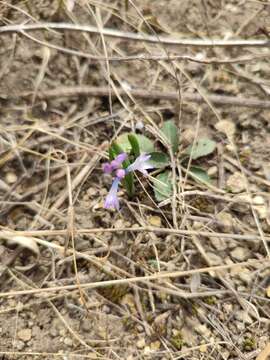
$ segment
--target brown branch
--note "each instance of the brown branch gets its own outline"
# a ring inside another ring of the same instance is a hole
[[[201,273],[207,273],[215,271],[220,271],[237,267],[244,266],[251,266],[261,264],[269,264],[269,259],[263,259],[257,260],[250,260],[249,261],[230,264],[224,265],[214,266],[203,268],[189,270],[168,272],[161,272],[151,275],[141,276],[129,278],[125,278],[112,280],[107,280],[95,282],[87,283],[81,283],[81,287],[85,289],[93,289],[111,286],[143,282],[146,281],[157,280],[171,278],[190,276],[194,274]],[[21,295],[25,295],[45,293],[68,290],[73,290],[77,289],[77,285],[67,285],[63,286],[58,286],[46,288],[38,288],[26,290],[22,290],[7,292],[0,292],[0,298],[7,297],[13,297]]]
[[[86,96],[109,96],[109,89],[106,87],[74,86],[70,87],[61,87],[54,89],[41,91],[37,93],[37,98],[42,99],[40,100],[46,99],[64,97],[72,97],[85,95]],[[268,109],[270,108],[270,101],[253,98],[234,97],[223,95],[207,95],[207,97],[212,104],[219,105],[226,105],[251,108]],[[178,92],[173,92],[149,91],[141,89],[132,89],[128,92],[133,96],[138,98],[154,100],[164,100],[179,101]],[[189,94],[183,94],[183,101],[189,102],[202,103],[206,101],[198,94]],[[112,92],[110,96],[117,97],[117,94],[122,96],[127,94],[124,89],[118,88],[116,92]],[[32,95],[32,92],[23,92],[20,96],[27,98]]]
[[[137,233],[140,232],[151,232],[159,234],[172,234],[182,236],[189,236],[194,235],[206,237],[219,237],[228,239],[232,239],[248,241],[257,241],[261,240],[261,236],[254,234],[245,234],[223,233],[201,231],[178,229],[163,228],[144,226],[146,227],[140,227],[130,228],[126,227],[120,228],[102,228],[76,229],[76,234],[84,235],[91,234],[103,233],[108,232],[119,232],[124,231]],[[68,232],[68,229],[58,230],[48,230],[14,231],[2,227],[1,230],[11,232],[15,235],[28,236],[38,237],[45,236],[66,236]],[[270,243],[270,236],[266,236],[266,240]]]

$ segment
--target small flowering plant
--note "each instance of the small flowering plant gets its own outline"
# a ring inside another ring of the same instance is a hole
[[[153,142],[142,134],[124,133],[117,138],[112,144],[109,149],[110,162],[103,163],[103,172],[107,174],[111,174],[113,177],[112,185],[105,199],[104,207],[108,209],[113,208],[119,210],[119,200],[117,195],[120,184],[123,184],[127,191],[128,196],[130,197],[134,196],[134,173],[137,172],[145,176],[148,176],[148,171],[156,168],[160,168],[168,165],[169,163],[167,155],[163,153],[156,152]]]
[[[123,152],[116,156],[116,158],[109,163],[105,163],[103,166],[103,171],[106,173],[111,173],[115,176],[110,190],[106,198],[104,206],[106,208],[113,208],[119,210],[119,202],[117,194],[119,185],[122,179],[126,180],[126,186],[128,191],[133,189],[133,177],[131,177],[133,172],[138,171],[142,173],[143,175],[147,175],[147,170],[154,167],[148,162],[152,155],[143,154],[139,155],[134,162],[129,165],[125,168],[122,167],[123,163],[127,161],[127,154]]]
[[[104,207],[108,209],[111,208],[119,210],[119,200],[117,195],[120,184],[123,184],[127,191],[128,196],[131,197],[135,195],[134,186],[134,173],[138,172],[147,177],[149,170],[156,169],[160,170],[156,176],[151,176],[150,180],[152,180],[155,198],[159,202],[168,199],[172,194],[172,170],[169,168],[170,164],[169,156],[164,152],[155,151],[154,143],[144,135],[132,133],[124,133],[117,138],[111,145],[109,149],[109,155],[110,161],[103,164],[103,172],[112,175],[113,179],[111,188],[108,193],[105,200]],[[160,129],[159,140],[165,149],[170,150],[170,154],[176,155],[179,148],[179,140],[178,129],[172,121],[166,121]],[[185,164],[185,161],[190,158],[193,160],[209,154],[213,152],[215,148],[215,142],[209,139],[199,139],[198,141],[190,145],[186,150],[182,152],[180,160],[181,164]],[[191,166],[186,170],[193,179],[202,183],[209,183],[210,180],[206,172],[201,168],[197,166]]]

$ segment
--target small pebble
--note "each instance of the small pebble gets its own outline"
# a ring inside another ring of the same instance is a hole
[[[41,331],[40,327],[36,325],[35,324],[32,328],[32,337],[38,337]]]
[[[25,345],[24,342],[20,340],[16,340],[14,343],[14,344],[16,348],[16,349],[21,350],[23,349]]]
[[[158,216],[150,216],[147,218],[149,225],[156,227],[161,227],[161,218]]]
[[[138,340],[136,344],[137,348],[141,349],[145,347],[145,338],[142,338]]]
[[[203,223],[198,221],[194,221],[193,224],[193,229],[195,230],[199,230],[204,227],[204,224]]]
[[[203,345],[200,345],[199,351],[202,353],[206,353],[208,348],[206,344],[201,344]]]
[[[201,335],[206,336],[206,337],[210,336],[211,332],[209,330],[206,325],[202,324],[201,324],[197,326],[195,330],[195,331]]]
[[[246,311],[240,310],[235,313],[235,318],[239,321],[246,324],[250,324],[249,325],[253,323],[253,320],[252,319]]]
[[[59,330],[59,335],[61,336],[65,336],[66,332],[66,329],[63,328]]]
[[[207,253],[207,255],[209,258],[211,262],[212,267],[213,266],[217,265],[221,265],[223,262],[222,258],[214,253]]]
[[[111,308],[107,305],[103,305],[102,308],[102,312],[104,312],[106,314],[110,314],[111,312]]]
[[[232,216],[230,213],[222,212],[221,212],[216,215],[216,219],[221,223],[223,228],[224,228],[224,232],[228,232],[232,231],[232,229],[234,221]]]
[[[17,180],[17,176],[16,174],[12,172],[8,172],[5,177],[6,182],[9,184],[14,184]]]
[[[155,341],[151,343],[150,344],[150,349],[153,351],[155,351],[159,350],[161,345],[159,341]]]
[[[98,355],[95,353],[89,353],[88,356],[88,358],[93,359],[98,359]]]
[[[218,170],[217,166],[212,166],[208,169],[207,174],[211,177],[212,177],[216,175]]]
[[[144,123],[140,120],[136,122],[135,127],[137,130],[142,130],[144,127]]]
[[[225,134],[229,139],[233,139],[236,129],[235,123],[231,121],[227,120],[222,120],[218,122],[217,122],[215,126],[217,130]]]
[[[114,227],[118,229],[123,228],[125,227],[125,223],[124,220],[120,219],[119,219],[115,221],[114,226]],[[119,231],[118,234],[123,234],[123,231]]]
[[[18,331],[17,335],[19,339],[25,342],[29,341],[31,339],[32,335],[32,330],[30,329],[22,329]]]
[[[246,190],[246,182],[244,177],[241,172],[235,172],[235,173],[231,175],[228,179],[226,183],[228,189],[233,193],[238,193],[242,192]]]
[[[146,346],[144,349],[144,355],[146,355],[150,354],[151,350],[150,346]]]
[[[253,203],[256,205],[264,205],[265,202],[263,197],[261,196],[255,196],[253,199]]]
[[[245,247],[236,247],[235,249],[230,252],[232,253],[230,253],[233,258],[238,261],[244,261],[249,258],[250,254],[250,250]]]
[[[87,193],[88,197],[92,197],[96,195],[97,195],[97,189],[95,188],[90,187],[87,191]]]
[[[222,251],[226,249],[227,247],[226,241],[222,238],[218,237],[212,237],[211,236],[210,241],[213,247],[217,250]]]
[[[71,338],[67,337],[64,339],[64,344],[70,347],[72,347],[73,346],[73,342]]]
[[[233,305],[230,303],[225,303],[223,306],[224,311],[226,314],[230,314],[233,310]]]
[[[55,327],[51,327],[49,333],[50,331],[50,335],[53,337],[59,336],[57,335],[59,334],[56,328]]]
[[[189,129],[184,130],[182,134],[182,140],[184,144],[191,144],[193,141],[196,135],[196,130],[192,128],[187,128]]]
[[[81,329],[86,332],[89,332],[92,328],[92,323],[87,319],[83,319],[81,325]]]
[[[252,279],[252,277],[249,271],[242,271],[244,272],[240,272],[239,275],[238,275],[241,280],[248,285],[249,284],[251,283]]]

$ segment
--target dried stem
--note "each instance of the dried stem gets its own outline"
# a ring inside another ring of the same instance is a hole
[[[87,96],[109,96],[109,91],[107,87],[74,86],[70,87],[59,87],[55,89],[37,92],[37,98],[42,100],[46,99],[64,97],[71,97],[84,95]],[[270,101],[266,100],[260,100],[253,98],[249,98],[215,95],[207,94],[207,97],[210,103],[217,105],[228,105],[240,107],[252,108],[269,109],[270,107]],[[133,96],[138,98],[154,100],[158,99],[176,101],[180,98],[178,92],[173,92],[149,91],[141,89],[132,89],[128,92]],[[189,102],[202,103],[205,101],[200,94],[187,94],[183,94],[183,102]],[[117,94],[115,91],[111,94],[113,97],[122,96],[126,94],[125,90],[121,88],[117,88]],[[30,91],[21,93],[22,97],[26,98],[32,95]]]
[[[257,39],[245,40],[241,39],[235,40],[211,39],[180,39],[176,38],[142,34],[137,33],[125,32],[119,30],[107,28],[100,29],[94,26],[68,23],[62,23],[44,22],[46,23],[24,24],[7,25],[0,27],[0,34],[16,32],[39,30],[47,30],[51,29],[64,30],[79,31],[111,37],[124,39],[126,40],[153,43],[166,45],[183,46],[206,47],[270,47],[270,41],[267,39]]]

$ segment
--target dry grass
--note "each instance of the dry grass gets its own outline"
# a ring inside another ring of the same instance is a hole
[[[192,12],[176,27],[177,17],[182,10],[178,3],[170,0],[160,13],[161,1],[112,1],[78,1],[72,12],[67,11],[64,1],[18,1],[15,5],[0,1],[2,56],[0,74],[0,175],[0,278],[0,353],[7,359],[61,358],[68,359],[249,359],[266,360],[269,353],[269,294],[270,237],[269,192],[270,182],[268,161],[270,151],[269,132],[269,39],[259,33],[260,18],[267,19],[267,5],[261,2],[222,6],[201,0],[199,13],[201,17],[196,16],[197,6],[192,2],[186,7]],[[173,193],[171,198],[159,204],[155,201],[150,180],[138,177],[136,198],[130,200],[121,188],[121,212],[109,212],[102,205],[111,180],[102,174],[101,163],[107,159],[109,143],[124,131],[136,131],[138,123],[143,125],[143,133],[168,150],[173,177]],[[194,182],[187,174],[193,162],[191,157],[187,165],[180,160],[185,148],[206,134],[218,142],[218,151],[196,163],[205,168],[215,167],[212,184],[205,185]],[[173,119],[179,128],[181,144],[178,153],[174,154],[162,137],[160,126],[166,119]],[[243,180],[241,194],[228,190],[228,177],[238,172]],[[237,124],[233,136],[217,130],[215,126],[225,119]],[[31,329],[31,337],[24,341],[21,330]],[[231,32],[224,35],[224,20]],[[242,21],[237,15],[240,7],[244,15]],[[234,253],[236,249],[244,255],[242,260]]]

